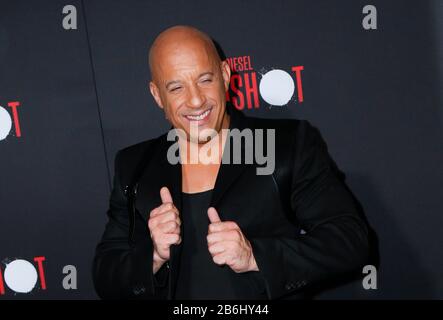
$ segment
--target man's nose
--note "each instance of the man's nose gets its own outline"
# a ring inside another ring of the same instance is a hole
[[[202,106],[205,102],[205,97],[202,93],[200,89],[196,86],[192,86],[189,88],[188,95],[188,103],[189,107],[196,108],[198,108]]]

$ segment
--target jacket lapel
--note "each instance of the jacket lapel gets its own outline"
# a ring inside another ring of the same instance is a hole
[[[151,159],[149,164],[140,178],[137,194],[136,206],[143,218],[147,221],[151,210],[161,205],[160,189],[165,185],[170,190],[173,201],[178,210],[181,211],[181,188],[182,184],[181,167],[179,163],[174,165],[169,163],[167,157],[168,148],[175,142],[173,141],[167,141],[166,135],[159,137],[160,141]]]
[[[219,202],[227,191],[229,190],[231,186],[241,175],[248,166],[243,160],[241,164],[232,164],[232,148],[233,146],[231,142],[230,147],[230,162],[226,163],[222,162],[220,166],[213,192],[212,194],[211,205],[212,206],[216,207]],[[241,130],[245,129],[246,125],[246,121],[244,115],[233,106],[228,104],[227,109],[230,116],[230,123],[229,130],[236,129]],[[242,142],[241,146],[242,154],[244,155],[245,146]],[[231,130],[227,137],[227,139],[231,139]],[[224,150],[224,154],[226,153],[227,145]]]

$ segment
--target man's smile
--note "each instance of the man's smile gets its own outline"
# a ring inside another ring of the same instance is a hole
[[[198,122],[199,124],[203,123],[208,119],[213,107],[210,107],[210,108],[195,114],[188,114],[184,116],[187,120],[195,122]]]

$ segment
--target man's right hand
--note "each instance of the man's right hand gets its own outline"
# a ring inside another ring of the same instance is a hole
[[[155,274],[165,262],[169,260],[170,256],[170,246],[173,244],[181,244],[180,227],[181,221],[180,221],[178,209],[174,206],[172,197],[167,187],[162,187],[160,193],[162,204],[150,212],[150,217],[148,223],[151,238],[153,242],[154,251],[153,254],[153,273]]]

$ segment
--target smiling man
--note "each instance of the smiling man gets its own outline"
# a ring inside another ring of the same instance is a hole
[[[149,84],[150,92],[174,129],[181,132],[179,154],[181,158],[193,157],[191,149],[201,150],[211,145],[216,162],[204,163],[198,160],[172,163],[168,159],[172,144],[167,134],[121,150],[116,155],[114,182],[108,213],[109,219],[101,241],[97,246],[93,272],[95,287],[101,298],[181,299],[256,299],[301,298],[305,289],[346,274],[363,266],[368,254],[367,226],[360,216],[353,198],[343,182],[343,176],[330,156],[319,132],[306,121],[261,119],[247,117],[226,103],[225,96],[230,80],[229,64],[221,60],[210,37],[190,26],[175,26],[163,31],[154,41],[148,54],[152,80]],[[275,160],[275,170],[266,175],[257,175],[258,161],[234,163],[222,161],[227,154],[242,152],[241,159],[250,151],[262,147],[258,142],[244,139],[240,149],[232,148],[231,139],[240,133],[242,137],[250,136],[258,130],[273,130],[275,137],[265,148]]]
[[[152,94],[157,104],[164,110],[166,117],[175,128],[182,129],[189,133],[192,121],[201,129],[207,128],[214,129],[217,133],[223,128],[227,129],[229,125],[229,116],[226,112],[226,106],[225,93],[228,88],[230,76],[230,69],[227,61],[221,61],[213,43],[208,36],[196,30],[188,28],[176,27],[168,30],[159,35],[154,42],[149,52],[149,63],[152,79],[149,85]],[[192,142],[202,142],[202,138],[190,136]],[[174,38],[181,40],[175,42]]]

